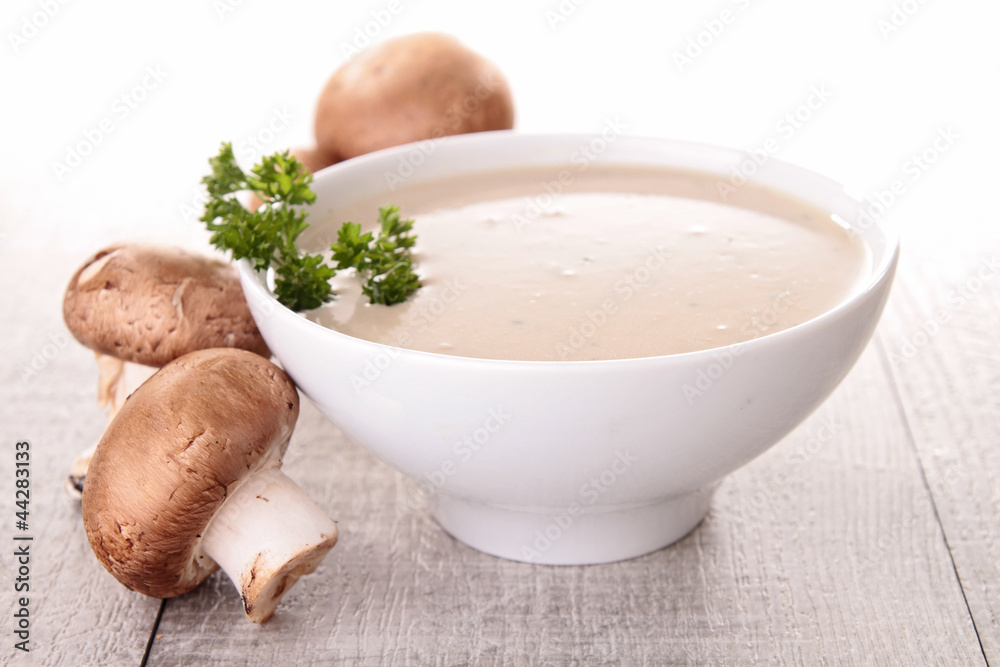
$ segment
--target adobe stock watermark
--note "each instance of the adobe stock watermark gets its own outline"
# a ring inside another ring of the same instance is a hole
[[[423,331],[445,314],[467,289],[467,285],[463,285],[457,279],[451,278],[446,281],[436,297],[428,301],[412,302],[392,342],[384,346],[378,353],[367,359],[361,371],[350,376],[350,382],[356,394],[360,396],[363,391],[379,379],[383,374],[412,342],[413,333]]]
[[[878,189],[864,198],[856,214],[854,223],[850,227],[848,233],[853,236],[867,229],[883,218],[891,207],[908,192],[911,186],[921,180],[928,171],[949,151],[955,146],[961,136],[951,125],[937,128],[934,137],[929,144],[913,153],[904,161],[899,175],[891,180],[887,187]]]
[[[545,10],[544,16],[549,27],[553,31],[557,30],[560,26],[568,21],[582,5],[586,4],[589,0],[559,0],[558,4]]]
[[[947,306],[936,309],[932,315],[917,326],[916,330],[903,336],[896,351],[889,351],[888,357],[891,364],[896,368],[906,365],[916,357],[918,353],[930,345],[934,339],[957,312],[973,301],[986,284],[1000,273],[1000,253],[994,252],[991,256],[981,258],[963,283],[950,291],[945,298]]]
[[[503,83],[497,79],[497,72],[489,72],[481,75],[474,90],[461,100],[454,103],[443,114],[441,124],[433,128],[429,138],[411,144],[412,148],[398,158],[395,171],[384,171],[383,177],[388,188],[392,192],[417,172],[437,148],[437,141],[442,137],[456,133],[462,122],[478,111],[482,105]]]
[[[922,8],[928,4],[928,0],[904,0],[893,4],[890,9],[889,14],[878,20],[876,26],[883,39],[887,41],[896,33],[906,25]]]
[[[487,447],[492,437],[511,421],[512,415],[501,406],[489,409],[481,424],[454,442],[451,451],[452,456],[446,457],[435,470],[424,474],[424,479],[418,480],[416,489],[405,504],[406,509],[413,511],[421,511],[427,508],[430,501],[442,486],[480,451]]]
[[[856,554],[856,566],[860,569],[865,569],[877,563],[893,545],[897,543],[904,531],[912,527],[917,522],[917,515],[912,512],[907,512],[900,521],[895,521],[888,527],[879,531],[873,543],[864,551]]]
[[[213,0],[212,7],[217,17],[220,21],[226,19],[228,15],[244,4],[245,0]]]
[[[22,17],[16,32],[8,32],[8,41],[14,53],[18,53],[27,43],[41,33],[60,12],[65,5],[69,4],[70,0],[41,0],[37,3],[38,9]]]
[[[731,195],[744,185],[789,141],[834,97],[826,84],[818,84],[810,87],[808,94],[802,102],[782,115],[774,124],[774,134],[770,135],[756,148],[746,152],[746,157],[734,166],[727,180],[718,180],[715,186],[722,201],[726,202]]]
[[[37,349],[26,363],[21,363],[18,367],[18,374],[22,383],[26,384],[35,379],[48,368],[49,364],[68,346],[71,337],[65,332],[60,330],[51,333],[47,336],[44,343]]]
[[[542,192],[529,198],[523,210],[510,217],[516,231],[520,232],[527,226],[546,215],[558,214],[558,210],[554,208],[556,201],[575,180],[576,174],[584,172],[606,152],[611,144],[624,134],[629,124],[619,116],[605,120],[601,129],[593,137],[577,147],[569,157],[569,161],[573,168],[563,168],[551,179],[541,184]]]
[[[375,39],[380,35],[403,10],[403,0],[389,0],[384,6],[373,10],[369,14],[369,18],[361,25],[355,26],[353,37],[350,42],[342,41],[340,45],[341,53],[345,59],[350,59],[372,44]]]
[[[567,360],[586,346],[587,342],[597,334],[619,310],[622,305],[632,299],[635,294],[645,289],[655,273],[668,265],[668,258],[662,245],[648,249],[646,258],[640,265],[623,275],[613,286],[613,294],[585,313],[578,323],[569,327],[569,335],[565,342],[556,343],[556,351],[560,358]]]
[[[698,369],[692,382],[682,385],[681,390],[689,405],[693,405],[696,400],[712,389],[715,384],[734,366],[745,351],[746,342],[766,335],[795,302],[790,291],[781,291],[770,304],[759,313],[752,316],[741,326],[740,333],[743,341],[719,350],[713,353],[713,361],[707,365]]]
[[[528,562],[535,562],[568,532],[586,508],[594,505],[615,485],[621,480],[639,459],[626,450],[615,450],[614,459],[601,473],[586,481],[579,487],[577,498],[563,511],[551,516],[551,522],[543,528],[536,530],[531,541],[520,546],[520,554],[522,559]]]
[[[684,73],[685,69],[692,65],[708,51],[727,30],[751,6],[751,0],[732,0],[719,10],[711,17],[702,21],[700,28],[688,37],[683,47],[672,52],[673,59],[679,73]]]
[[[287,129],[295,117],[285,106],[273,108],[271,116],[261,127],[234,144],[234,156],[248,164],[254,164],[266,154],[274,152],[271,146],[277,136]]]
[[[82,165],[86,158],[92,154],[126,120],[148,99],[152,92],[158,89],[169,75],[158,64],[146,67],[140,80],[117,97],[110,106],[110,113],[93,126],[84,128],[81,133],[81,138],[67,146],[62,161],[53,161],[52,166],[53,172],[59,181]]]
[[[246,165],[248,169],[266,155],[274,152],[276,148],[273,144],[281,133],[288,129],[295,116],[284,106],[272,108],[271,114],[266,121],[248,135],[232,142],[234,155],[238,160]],[[187,223],[194,223],[199,220],[208,201],[208,195],[205,187],[199,187],[194,190],[190,203],[178,203],[179,216]]]
[[[736,511],[726,511],[727,517],[742,523],[759,516],[762,511],[786,484],[789,477],[788,470],[777,466],[749,497],[744,498]],[[811,432],[809,436],[792,454],[789,460],[795,468],[804,464],[814,457],[834,440],[845,424],[833,416],[828,416]]]

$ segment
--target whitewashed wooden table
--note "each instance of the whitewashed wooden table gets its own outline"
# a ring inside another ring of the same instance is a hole
[[[676,545],[630,562],[590,567],[550,567],[508,562],[475,552],[447,536],[422,512],[415,486],[345,438],[306,401],[285,467],[341,524],[342,540],[317,572],[296,584],[272,621],[260,628],[245,621],[236,589],[219,573],[191,594],[161,603],[119,587],[90,553],[77,508],[61,491],[68,461],[100,430],[92,355],[64,335],[58,305],[67,269],[77,258],[63,257],[56,272],[39,256],[7,257],[7,269],[16,271],[23,298],[5,297],[2,347],[16,363],[3,366],[3,484],[4,542],[13,544],[13,443],[31,441],[31,643],[38,664],[260,665],[295,664],[434,665],[900,664],[969,665],[1000,661],[1000,540],[1000,454],[996,448],[999,369],[996,352],[1000,279],[976,282],[977,267],[999,258],[976,251],[933,264],[908,255],[879,333],[852,373],[823,407],[775,448],[722,483],[707,521]],[[925,339],[927,304],[938,305],[949,319]],[[965,286],[971,300],[956,308],[946,297]],[[948,270],[968,268],[968,284],[948,279]],[[5,586],[15,577],[10,560],[4,559]],[[5,618],[12,619],[12,596],[4,595]]]
[[[258,138],[270,150],[308,141],[314,96],[357,33],[386,3],[316,8],[315,3],[224,3],[232,12],[202,2],[169,12],[102,2],[63,5],[18,49],[9,38],[0,63],[1,89],[13,92],[0,109],[0,351],[0,664],[107,665],[1000,665],[1000,237],[995,210],[998,99],[996,93],[995,3],[924,3],[888,36],[878,26],[896,7],[851,0],[826,13],[806,16],[792,0],[733,4],[735,19],[686,72],[670,56],[729,5],[575,2],[564,23],[550,24],[547,5],[518,0],[484,20],[456,1],[426,0],[399,10],[377,38],[431,28],[449,30],[493,57],[512,78],[521,129],[591,131],[619,115],[632,133],[679,137],[754,149],[772,133],[781,140],[780,156],[849,182],[855,191],[877,198],[943,127],[958,127],[956,147],[912,183],[888,216],[903,228],[904,257],[885,316],[867,352],[829,401],[781,443],[722,483],[705,523],[674,546],[629,562],[589,567],[550,567],[508,562],[475,552],[450,538],[421,510],[415,485],[346,439],[306,401],[284,467],[340,523],[341,541],[320,568],[291,589],[272,621],[261,627],[246,622],[233,585],[219,573],[187,596],[163,602],[129,592],[105,573],[86,543],[79,510],[62,492],[67,466],[102,429],[93,356],[67,336],[61,317],[61,293],[74,268],[95,249],[124,237],[203,244],[191,212],[205,161],[223,139]],[[245,54],[272,34],[294,34],[304,62],[294,77],[228,63],[219,71],[220,54]],[[30,535],[30,654],[16,651],[15,535]],[[30,530],[15,530],[15,443],[31,443]],[[63,179],[52,166],[107,115],[114,123],[98,150]],[[834,98],[790,138],[777,133],[778,122],[824,84]],[[165,72],[127,118],[117,113],[114,101],[143,83],[150,67]],[[5,5],[2,25],[16,35],[41,7],[31,1]],[[261,135],[288,115],[287,127]]]

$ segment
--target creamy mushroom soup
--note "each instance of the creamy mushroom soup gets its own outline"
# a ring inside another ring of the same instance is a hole
[[[728,192],[722,202],[718,176],[650,168],[591,166],[587,168],[539,168],[472,174],[435,183],[400,187],[387,199],[414,220],[418,241],[413,254],[424,286],[405,303],[391,306],[368,305],[350,275],[335,278],[338,300],[309,314],[319,323],[355,337],[411,349],[469,357],[518,360],[605,360],[674,354],[727,345],[791,327],[831,309],[846,298],[870,269],[867,250],[826,212],[804,202],[750,184]],[[337,227],[343,219],[370,224],[383,200],[363,202],[338,212]]]

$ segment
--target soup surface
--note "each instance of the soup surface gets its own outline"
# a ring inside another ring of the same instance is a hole
[[[334,280],[337,300],[308,314],[316,322],[356,337],[405,348],[468,357],[538,361],[619,359],[665,355],[723,346],[785,329],[813,318],[843,301],[867,274],[870,262],[866,248],[825,212],[806,203],[748,183],[720,201],[717,175],[658,169],[591,165],[588,169],[540,168],[470,174],[444,181],[399,187],[388,200],[362,202],[340,211],[332,229],[345,219],[372,225],[380,205],[398,204],[404,217],[414,218],[418,240],[413,254],[424,286],[405,303],[391,306],[368,305],[355,278],[343,273]]]

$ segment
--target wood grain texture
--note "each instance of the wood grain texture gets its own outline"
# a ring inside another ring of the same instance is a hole
[[[914,441],[985,653],[991,664],[1000,664],[1000,449],[997,445],[1000,438],[1000,239],[984,234],[964,252],[941,253],[919,246],[903,264],[899,283],[882,332],[882,343],[912,429]]]
[[[409,509],[417,495],[413,485],[340,435],[313,410],[305,410],[285,467],[341,522],[341,542],[317,573],[301,580],[270,623],[257,628],[244,621],[235,589],[220,575],[190,595],[168,602],[151,655],[150,665],[243,664],[471,665],[898,664],[982,664],[978,643],[917,462],[875,351],[871,350],[830,402],[772,451],[724,482],[708,519],[681,543],[642,558],[599,567],[549,567],[506,562],[471,550],[446,536],[423,512]]]
[[[256,627],[245,620],[235,587],[220,573],[191,594],[168,601],[151,647],[149,665],[532,665],[665,665],[798,664],[806,665],[985,664],[972,618],[983,636],[995,592],[988,568],[977,578],[978,553],[995,548],[991,438],[989,415],[995,398],[961,393],[972,404],[981,399],[983,412],[957,440],[967,461],[965,476],[952,480],[944,467],[937,479],[928,469],[919,425],[945,402],[937,394],[907,398],[918,446],[914,446],[883,355],[872,346],[831,400],[780,444],[721,484],[707,521],[676,545],[630,562],[588,567],[549,567],[508,562],[475,552],[451,539],[428,518],[415,485],[349,441],[306,401],[284,467],[341,525],[341,541],[317,572],[298,581],[270,623]],[[4,442],[29,437],[34,451],[32,516],[39,558],[33,565],[32,652],[23,663],[51,665],[139,665],[160,603],[123,589],[103,570],[86,545],[77,508],[62,493],[66,465],[101,429],[102,416],[95,406],[93,357],[70,339],[32,377],[22,381],[18,371],[62,331],[58,307],[63,278],[33,269],[37,256],[10,261],[25,279],[25,294],[2,305],[14,316],[0,339],[12,362],[3,367]],[[13,457],[3,457],[0,511],[12,516]],[[905,308],[907,291],[927,288],[903,285],[892,308]],[[15,602],[7,591],[0,607],[10,617]],[[2,576],[10,582],[12,565],[5,555]],[[5,521],[0,533],[8,544],[12,525]],[[891,340],[892,330],[881,330],[883,345]],[[944,533],[934,510],[946,516]]]
[[[84,532],[79,507],[62,490],[71,461],[100,435],[105,417],[96,404],[96,367],[93,354],[81,347],[66,332],[61,320],[60,293],[69,273],[56,269],[39,256],[3,256],[4,268],[21,288],[15,300],[13,290],[4,290],[2,312],[7,316],[0,343],[7,359],[0,369],[0,403],[3,416],[0,428],[3,455],[0,459],[0,534],[3,570],[0,574],[3,643],[0,647],[0,664],[73,665],[138,665],[142,658],[160,602],[134,594],[117,583],[95,559]],[[29,611],[31,619],[29,654],[13,650],[11,618],[20,595],[13,591],[15,565],[11,557],[14,532],[35,537],[31,544]],[[29,530],[22,533],[14,528],[14,442],[25,439],[31,444]],[[70,271],[71,257],[55,264]]]

